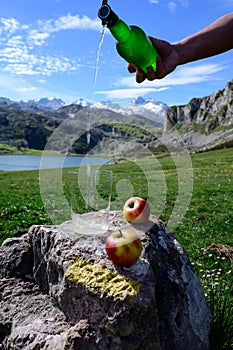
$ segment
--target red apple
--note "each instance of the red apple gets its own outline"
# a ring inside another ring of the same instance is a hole
[[[125,218],[128,222],[137,223],[144,223],[148,221],[150,214],[150,208],[149,204],[145,199],[138,197],[131,197],[126,201],[124,206],[123,209],[123,213]]]
[[[128,266],[133,265],[137,261],[141,254],[142,250],[142,244],[140,239],[136,231],[130,228],[125,228],[114,232],[109,235],[106,240],[105,246],[108,257],[115,263],[119,265]]]

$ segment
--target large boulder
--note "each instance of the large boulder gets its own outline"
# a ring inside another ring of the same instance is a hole
[[[7,239],[0,249],[0,349],[10,350],[29,349],[39,349],[122,350],[209,350],[209,335],[212,317],[200,284],[182,247],[164,224],[153,216],[147,224],[134,226],[140,235],[143,245],[143,252],[139,262],[128,268],[115,265],[107,258],[104,248],[105,237],[87,238],[73,234],[70,221],[58,226],[32,226],[27,234],[19,238]],[[111,230],[119,229],[126,225],[121,212],[111,212]]]

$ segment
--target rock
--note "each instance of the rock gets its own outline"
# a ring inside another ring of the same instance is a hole
[[[204,124],[207,131],[218,126],[228,126],[233,125],[233,80],[229,81],[226,86],[223,90],[215,92],[209,96],[201,98],[193,98],[187,105],[177,106],[173,106],[167,109],[165,113],[164,125],[163,130],[164,133],[170,129],[177,123],[183,123],[187,125],[191,123]]]
[[[200,284],[182,247],[162,222],[152,215],[147,225],[134,226],[140,235],[143,245],[143,253],[139,261],[130,268],[114,265],[106,256],[104,248],[105,237],[87,238],[75,235],[72,231],[70,221],[58,226],[32,226],[28,233],[19,238],[6,239],[0,250],[0,349],[10,350],[29,349],[42,349],[119,350],[205,350],[209,349],[209,335],[212,317]],[[126,225],[121,212],[111,212],[111,231]]]
[[[224,89],[202,98],[193,98],[188,104],[179,106],[170,106],[165,112],[163,128],[163,136],[158,140],[154,141],[150,144],[150,148],[154,150],[160,149],[162,144],[165,148],[167,147],[170,151],[174,149],[180,152],[182,149],[186,148],[190,151],[202,151],[211,150],[228,147],[232,147],[233,143],[233,80],[230,80]]]

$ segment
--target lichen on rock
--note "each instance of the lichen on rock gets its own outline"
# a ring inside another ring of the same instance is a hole
[[[119,298],[121,300],[134,301],[138,294],[140,289],[141,283],[131,278],[115,273],[99,264],[94,264],[89,261],[75,257],[71,262],[66,272],[65,276],[69,281],[74,283],[79,284],[92,291],[97,292],[101,294],[106,294],[115,298]]]

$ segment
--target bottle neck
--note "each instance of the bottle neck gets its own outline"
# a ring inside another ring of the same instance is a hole
[[[102,24],[107,26],[110,30],[112,34],[118,42],[124,41],[127,40],[131,32],[131,30],[129,26],[118,17],[118,16],[111,8],[107,3],[103,2],[102,6],[99,8],[98,13],[99,18],[102,20]]]
[[[125,22],[118,18],[117,22],[115,24],[111,26],[107,25],[107,26],[110,30],[112,34],[118,42],[126,41],[130,35],[131,34],[131,30],[130,28]]]

